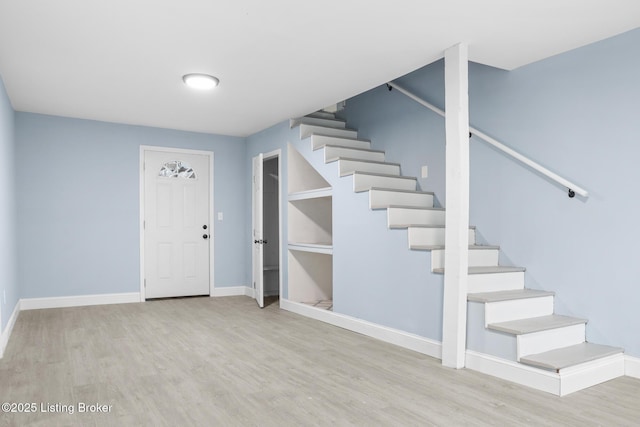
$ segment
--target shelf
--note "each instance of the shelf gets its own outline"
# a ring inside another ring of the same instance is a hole
[[[277,265],[267,265],[263,266],[263,271],[279,271],[279,266]]]
[[[330,197],[332,196],[332,187],[324,187],[326,188],[321,188],[303,191],[292,193],[288,195],[288,200],[293,201],[306,200],[319,198]]]
[[[309,252],[323,254],[332,255],[333,249],[331,244],[307,243],[293,242],[288,243],[288,250]]]

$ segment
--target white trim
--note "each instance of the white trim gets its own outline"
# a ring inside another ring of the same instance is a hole
[[[441,360],[441,343],[430,339],[406,332],[334,312],[316,308],[303,304],[294,302],[287,299],[280,298],[280,308],[298,314],[374,338],[436,358]]]
[[[213,290],[211,297],[218,297],[239,296],[248,296],[253,297],[253,289],[248,286],[232,286],[228,287],[218,287]]]
[[[20,310],[27,310],[70,307],[131,303],[135,303],[140,302],[140,295],[137,291],[130,293],[108,294],[87,295],[41,298],[33,298],[21,299],[20,304]]]
[[[626,355],[625,358],[625,375],[631,377],[635,378],[640,379],[640,359],[632,356]]]
[[[624,375],[624,356],[616,355],[562,370],[558,373],[535,368],[509,360],[499,358],[490,355],[466,350],[466,368],[532,388],[559,396],[563,396],[603,382]]]
[[[0,360],[4,356],[4,352],[7,346],[15,324],[21,309],[21,301],[19,300],[16,304],[12,313],[5,328],[2,332],[0,336]]]
[[[139,208],[140,215],[139,219],[140,269],[140,290],[139,294],[140,302],[145,302],[145,272],[144,267],[145,263],[144,238],[144,221],[145,217],[144,204],[144,160],[146,151],[167,152],[183,153],[187,154],[204,155],[209,158],[209,191],[210,195],[209,202],[209,221],[210,227],[209,252],[210,256],[209,277],[209,295],[213,296],[215,290],[214,273],[214,246],[215,238],[214,203],[215,190],[214,187],[214,152],[210,151],[144,145],[140,145],[139,166]]]

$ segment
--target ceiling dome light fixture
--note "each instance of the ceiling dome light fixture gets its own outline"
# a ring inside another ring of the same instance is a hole
[[[200,90],[209,90],[213,89],[219,85],[219,79],[213,76],[206,74],[194,73],[183,75],[183,80],[186,85],[192,88]]]

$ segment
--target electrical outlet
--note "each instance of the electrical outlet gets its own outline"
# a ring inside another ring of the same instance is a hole
[[[423,178],[427,178],[428,176],[428,166],[426,165],[421,167],[421,177]]]
[[[218,220],[221,221],[223,220],[223,212],[218,212]]]

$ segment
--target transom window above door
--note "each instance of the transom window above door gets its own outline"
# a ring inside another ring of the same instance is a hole
[[[158,175],[159,176],[177,178],[195,179],[196,177],[195,171],[192,168],[188,162],[177,160],[165,163],[162,167]]]

